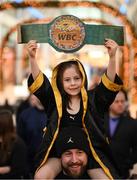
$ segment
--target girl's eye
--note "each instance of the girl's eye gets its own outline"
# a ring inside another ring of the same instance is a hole
[[[79,77],[74,78],[77,80],[78,80],[81,78]]]
[[[64,81],[68,82],[70,79],[64,79]]]

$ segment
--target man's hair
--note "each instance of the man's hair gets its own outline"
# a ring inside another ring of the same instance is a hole
[[[128,102],[128,98],[127,91],[126,90],[122,88],[119,92],[122,92],[124,94],[126,102],[127,100]]]

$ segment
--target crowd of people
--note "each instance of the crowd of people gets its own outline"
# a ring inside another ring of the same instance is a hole
[[[111,39],[105,39],[104,45],[108,51],[109,57],[109,63],[106,71],[102,76],[99,82],[92,89],[88,89],[87,75],[83,66],[80,60],[76,59],[65,60],[56,66],[53,70],[51,83],[44,73],[40,70],[36,60],[37,42],[34,40],[29,41],[26,46],[30,63],[31,74],[28,79],[28,87],[30,94],[27,100],[20,104],[16,112],[16,126],[14,126],[12,112],[5,108],[0,111],[0,152],[1,156],[0,161],[0,179],[70,179],[126,179],[133,178],[129,172],[137,162],[137,121],[131,117],[128,108],[128,97],[126,92],[123,88],[123,84],[121,79],[116,73],[116,53],[119,45]]]

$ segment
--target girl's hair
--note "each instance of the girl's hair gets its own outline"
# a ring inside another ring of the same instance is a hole
[[[14,125],[13,121],[12,114],[10,111],[6,110],[1,110],[0,113],[0,137],[2,141],[0,141],[0,154],[1,158],[0,159],[0,163],[3,163],[7,161],[9,156],[10,156],[12,149],[12,145],[14,141],[16,138],[16,134]]]
[[[64,62],[58,65],[57,80],[57,86],[61,94],[63,102],[63,106],[64,104],[67,108],[71,109],[69,105],[70,100],[70,96],[64,91],[63,84],[63,74],[65,70],[71,67],[75,67],[76,70],[78,70],[82,78],[82,75],[79,69],[77,61],[71,60],[70,61]]]

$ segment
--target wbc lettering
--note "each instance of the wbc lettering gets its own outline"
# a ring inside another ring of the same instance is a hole
[[[60,33],[62,34],[58,34],[58,39],[61,40],[71,40],[75,41],[76,39],[76,34],[70,34],[62,33],[64,34]]]

